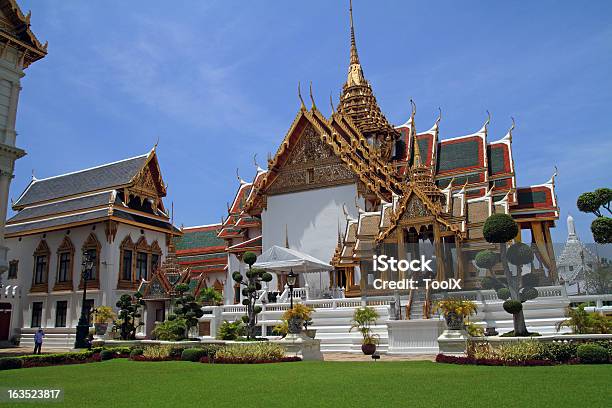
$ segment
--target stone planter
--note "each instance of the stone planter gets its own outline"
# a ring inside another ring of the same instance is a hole
[[[463,316],[457,314],[453,312],[451,312],[444,316],[449,331],[450,330],[462,330],[464,327],[464,321]]]
[[[368,344],[362,344],[361,348],[363,353],[366,355],[373,355],[376,351],[376,344],[370,344],[372,343]]]
[[[301,333],[303,325],[303,319],[296,318],[292,318],[288,320],[288,333],[291,334],[297,334]]]
[[[314,339],[316,335],[316,329],[306,329],[305,332],[306,335],[311,338]]]
[[[106,333],[108,328],[108,324],[106,323],[94,323],[95,335],[100,336],[104,336]]]

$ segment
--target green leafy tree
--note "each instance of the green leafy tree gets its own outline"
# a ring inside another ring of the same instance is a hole
[[[157,325],[152,332],[153,335],[156,339],[168,341],[174,341],[183,339],[187,328],[184,319],[176,318],[176,315],[170,315],[167,320]]]
[[[145,324],[140,320],[141,316],[141,309],[144,304],[144,300],[142,300],[142,296],[138,291],[133,295],[125,294],[121,296],[116,305],[119,310],[117,314],[117,319],[115,322],[115,326],[120,328],[120,336],[122,340],[135,340],[137,328]]]
[[[177,284],[174,289],[179,295],[175,298],[174,305],[174,312],[176,318],[184,321],[185,328],[183,338],[189,337],[188,336],[190,329],[198,324],[198,319],[203,316],[202,306],[189,291],[189,286],[186,284]]]
[[[262,282],[270,282],[272,279],[272,275],[264,270],[257,268],[252,268],[258,258],[254,252],[246,252],[243,256],[243,260],[248,266],[248,270],[246,273],[246,278],[238,271],[233,272],[232,277],[234,281],[243,286],[242,293],[243,297],[242,304],[246,306],[246,314],[243,318],[243,322],[247,325],[247,339],[252,339],[256,337],[255,332],[257,320],[257,316],[262,310],[260,306],[256,305],[257,297],[257,291],[262,288]]]
[[[592,192],[587,192],[580,195],[577,200],[577,207],[582,212],[594,214],[597,218],[591,223],[591,229],[595,242],[602,244],[612,243],[612,218],[602,215],[602,209],[606,209],[609,214],[612,214],[611,206],[612,198],[612,189],[606,188],[600,188]]]
[[[205,305],[220,305],[223,301],[223,295],[213,287],[208,287],[202,289],[199,294],[199,298],[203,303]]]

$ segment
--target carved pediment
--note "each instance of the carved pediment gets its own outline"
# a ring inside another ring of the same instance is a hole
[[[270,194],[276,194],[352,183],[356,181],[354,173],[346,167],[329,146],[323,141],[315,128],[309,123],[304,128],[298,140],[290,150],[287,158],[279,170],[278,175],[267,191]]]
[[[137,195],[144,196],[152,198],[156,198],[159,196],[158,185],[156,181],[153,176],[152,172],[149,166],[146,166],[136,177],[133,185],[130,189],[133,193]]]
[[[403,221],[409,220],[415,218],[431,215],[430,211],[428,210],[426,206],[420,198],[413,193],[406,204],[406,208],[402,216]]]

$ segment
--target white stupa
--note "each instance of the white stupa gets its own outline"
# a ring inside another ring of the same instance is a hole
[[[585,278],[586,272],[591,271],[593,267],[597,264],[597,258],[580,240],[576,232],[574,220],[572,216],[568,215],[567,219],[568,237],[563,250],[557,261],[557,268],[559,276],[564,282],[566,286],[567,294],[573,294],[586,293],[586,285]]]

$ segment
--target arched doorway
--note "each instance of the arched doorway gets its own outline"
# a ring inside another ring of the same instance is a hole
[[[11,312],[12,306],[10,303],[0,303],[0,341],[8,341],[10,332]]]

